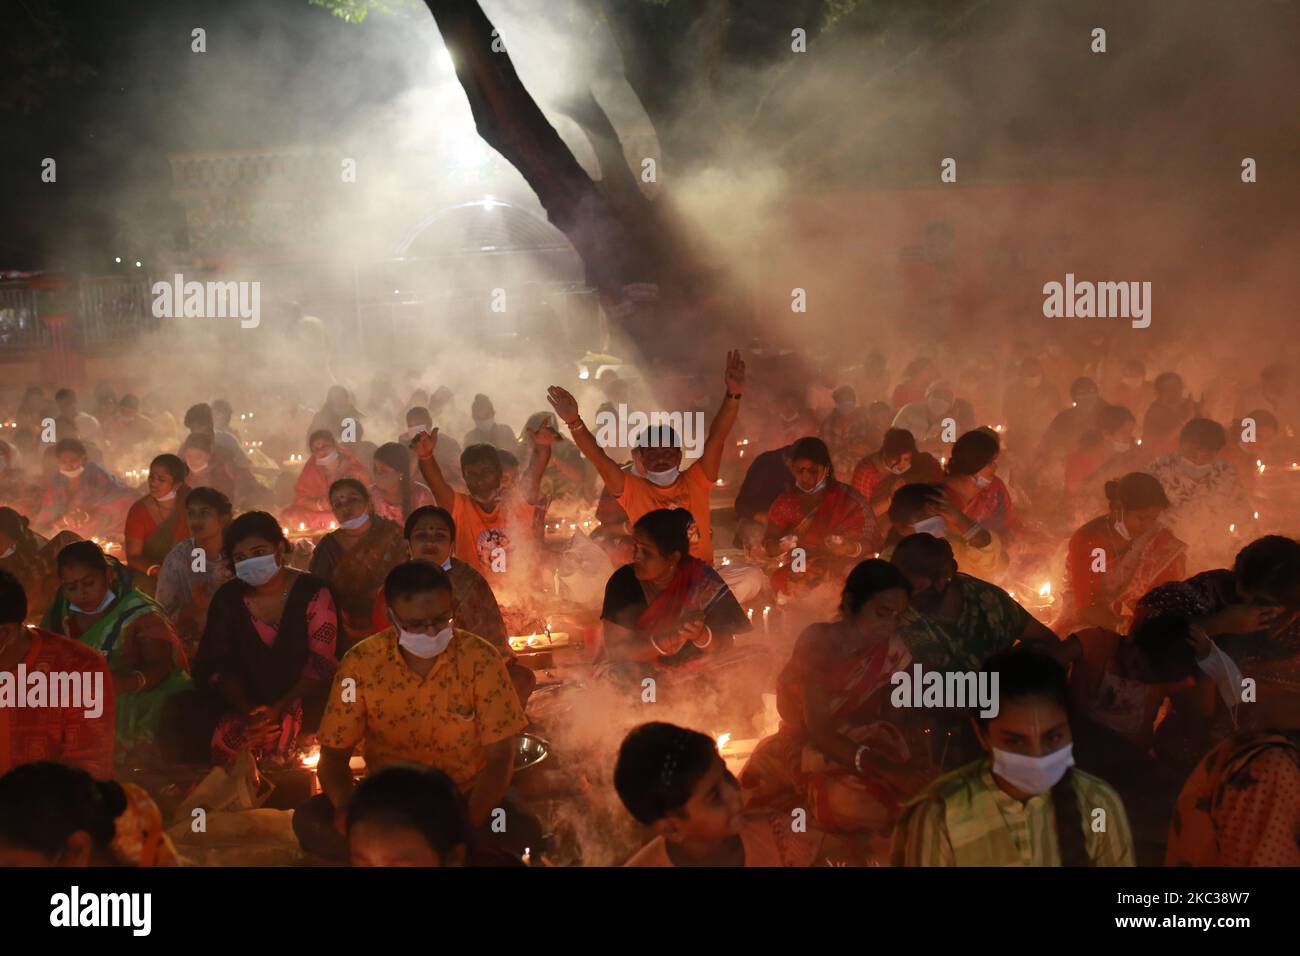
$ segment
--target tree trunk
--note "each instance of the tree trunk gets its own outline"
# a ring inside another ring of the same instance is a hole
[[[662,206],[641,193],[613,125],[588,88],[570,95],[560,108],[580,126],[591,143],[605,180],[599,186],[583,169],[520,80],[507,51],[476,0],[425,0],[454,62],[457,77],[466,94],[479,135],[514,166],[537,195],[551,222],[566,234],[586,266],[588,283],[597,289],[604,310],[638,345],[653,342],[661,355],[667,345],[662,317],[671,315],[691,324],[698,334],[700,321],[716,323],[735,315],[718,308],[721,273],[704,268],[686,240],[684,227]],[[650,286],[663,293],[656,309],[646,303],[658,294]],[[691,344],[681,336],[675,343],[685,348]]]

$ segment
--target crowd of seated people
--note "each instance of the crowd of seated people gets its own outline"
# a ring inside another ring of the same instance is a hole
[[[334,383],[315,412],[275,392],[247,397],[256,414],[220,397],[174,408],[102,387],[88,415],[71,389],[25,391],[0,442],[0,706],[21,671],[84,675],[82,696],[0,709],[0,864],[171,866],[185,862],[144,779],[245,764],[298,773],[304,752],[318,747],[318,793],[293,809],[292,828],[306,861],[372,866],[519,866],[548,852],[538,807],[515,769],[520,735],[546,731],[558,753],[579,723],[587,736],[566,757],[578,813],[611,820],[614,844],[589,856],[635,866],[970,866],[1297,865],[1300,852],[1300,542],[1285,532],[1300,500],[1270,476],[1288,472],[1298,418],[1285,366],[1269,366],[1227,409],[1194,399],[1182,374],[1167,370],[1148,382],[1142,360],[1086,366],[1052,350],[1012,361],[1001,393],[976,387],[978,366],[938,354],[919,356],[892,382],[879,353],[846,380],[754,382],[739,351],[726,355],[720,405],[692,448],[689,430],[652,421],[612,448],[599,422],[631,401],[652,408],[655,387],[609,374],[557,384],[519,405],[518,432],[482,392],[462,416],[449,389],[373,382],[369,403]],[[586,629],[575,680],[561,680],[515,639],[550,632],[561,613]],[[996,677],[997,707],[943,697],[919,707],[897,688],[925,673]],[[576,695],[568,724],[553,717],[561,693]],[[751,740],[743,752],[718,741],[725,728]]]

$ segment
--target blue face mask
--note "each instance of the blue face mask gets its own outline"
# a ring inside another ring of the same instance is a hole
[[[113,603],[116,598],[115,592],[109,587],[104,597],[96,608],[89,610],[84,609],[69,601],[69,608],[75,613],[87,615],[94,615],[100,613]]]
[[[254,587],[259,587],[265,584],[273,578],[279,570],[277,556],[273,553],[246,559],[235,564],[235,574],[242,581]]]
[[[450,556],[441,566],[444,571],[450,571],[452,566],[452,559]]]
[[[350,530],[355,530],[365,526],[370,519],[369,513],[363,513],[356,517],[339,523],[340,528]]]

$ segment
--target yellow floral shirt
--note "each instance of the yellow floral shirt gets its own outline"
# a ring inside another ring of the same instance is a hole
[[[394,763],[409,762],[434,767],[448,774],[461,788],[467,788],[486,764],[485,748],[522,731],[527,722],[500,652],[483,639],[459,629],[423,679],[410,668],[400,654],[397,631],[391,627],[359,642],[345,654],[337,670],[318,735],[322,747],[348,750],[364,740],[367,769],[372,773]]]

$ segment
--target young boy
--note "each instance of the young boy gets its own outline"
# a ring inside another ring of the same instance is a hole
[[[624,865],[652,867],[691,866],[772,867],[813,865],[821,854],[822,836],[814,831],[796,832],[796,817],[766,816],[749,817],[743,813],[739,783],[727,768],[710,736],[668,723],[650,722],[632,729],[621,745],[614,776],[614,785],[625,807],[640,822],[654,828],[659,835]]]

